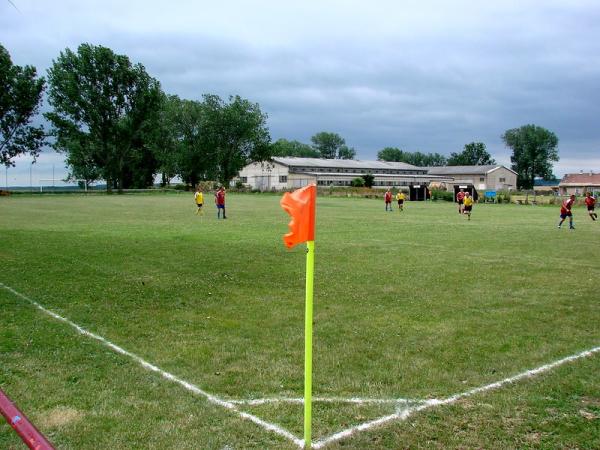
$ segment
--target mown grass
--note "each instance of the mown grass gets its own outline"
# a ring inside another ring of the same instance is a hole
[[[409,203],[404,212],[386,213],[377,200],[319,197],[317,212],[314,360],[314,395],[324,397],[402,398],[445,398],[599,345],[600,223],[591,221],[582,207],[575,210],[576,230],[556,230],[558,208],[476,204],[470,223],[448,203]],[[303,396],[304,248],[287,251],[281,241],[288,219],[273,195],[228,195],[228,219],[219,221],[210,206],[203,217],[195,216],[191,195],[76,196],[0,198],[0,282],[166,370],[224,399]],[[172,384],[44,314],[5,289],[0,289],[0,385],[60,448],[294,448],[291,443]],[[395,422],[332,444],[330,448],[465,447],[505,448],[600,447],[600,360],[597,356],[565,366],[532,380],[416,414],[406,422]],[[314,439],[394,411],[391,405],[315,404]],[[302,436],[302,406],[297,404],[267,404],[244,409]],[[0,425],[0,447],[17,447],[18,439],[7,425]]]

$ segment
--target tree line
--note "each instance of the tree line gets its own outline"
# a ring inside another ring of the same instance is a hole
[[[226,186],[246,164],[279,156],[354,159],[357,153],[339,134],[322,131],[311,137],[311,145],[283,139],[272,142],[266,122],[267,114],[262,112],[259,105],[239,96],[230,96],[226,101],[216,95],[206,94],[199,100],[187,100],[163,92],[159,81],[149,75],[142,64],[133,64],[127,56],[115,54],[110,48],[83,43],[74,51],[67,48],[58,55],[47,72],[47,81],[31,66],[21,67],[13,64],[7,50],[0,44],[0,163],[9,167],[16,156],[26,154],[36,157],[45,143],[65,155],[70,179],[84,180],[88,184],[101,179],[105,180],[109,191],[151,186],[157,174],[161,175],[164,185],[177,176],[192,186],[203,180],[216,180]],[[505,131],[502,137],[506,145],[513,150],[512,167],[518,174],[518,187],[531,188],[535,177],[552,177],[552,161],[558,161],[558,138],[550,131],[533,124]],[[408,152],[392,147],[383,148],[378,154],[379,160],[404,162],[418,166],[465,165],[495,164],[482,142],[473,142],[466,145],[461,153],[452,153],[449,158],[437,153]],[[46,89],[48,102],[52,109],[44,115],[50,126],[49,130],[32,125]]]

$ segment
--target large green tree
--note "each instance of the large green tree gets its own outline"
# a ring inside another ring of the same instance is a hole
[[[531,124],[522,126],[518,128],[507,130],[502,137],[507,147],[511,148],[513,152],[511,158],[512,168],[517,174],[517,183],[519,188],[528,189],[533,188],[535,177],[541,177],[548,179],[553,178],[552,169],[552,163],[559,160],[557,145],[558,145],[558,137],[552,132],[542,127]]]
[[[465,145],[464,150],[460,153],[451,153],[450,157],[447,162],[448,167],[449,166],[478,165],[491,165],[495,164],[495,161],[487,151],[484,143],[480,142],[472,142]]]
[[[296,140],[289,141],[285,139],[279,139],[271,144],[271,150],[272,156],[289,157],[319,158],[320,154],[319,152],[309,145],[300,142]]]
[[[261,111],[259,105],[237,96],[230,97],[228,103],[224,102],[218,95],[205,95],[203,101],[203,111],[204,109],[202,143],[211,158],[210,175],[224,185],[228,186],[231,180],[247,163],[267,160],[271,155],[270,135],[266,123],[267,115]]]
[[[350,155],[349,154],[346,149],[350,150],[345,145],[345,141],[341,136],[336,133],[322,131],[311,137],[311,140],[313,149],[319,153],[319,157],[325,159],[353,159],[351,158],[342,158],[342,156]],[[343,149],[341,157],[339,154],[340,149]]]
[[[216,178],[216,167],[218,148],[218,139],[211,137],[212,132],[219,133],[218,127],[218,111],[214,118],[206,111],[207,106],[200,101],[188,100],[181,100],[172,98],[172,111],[174,115],[172,119],[172,129],[174,134],[175,144],[174,148],[176,173],[189,185],[196,186],[199,181]],[[210,122],[211,118],[215,122]]]
[[[44,88],[44,79],[37,76],[36,69],[31,66],[23,66],[13,65],[10,55],[4,47],[0,44],[0,163],[9,166],[14,165],[13,158],[22,154],[29,154],[35,158],[39,153],[45,139],[43,127],[31,125],[32,118],[37,114]]]
[[[48,71],[49,101],[54,111],[44,114],[52,126],[52,134],[55,138],[53,146],[57,151],[66,152],[68,164],[76,164],[85,155],[71,156],[72,152],[86,152],[84,160],[93,165],[105,180],[109,191],[115,186],[120,189],[151,183],[156,167],[149,167],[157,164],[156,159],[147,157],[151,154],[149,146],[151,131],[157,122],[162,98],[159,82],[149,76],[142,64],[132,64],[127,56],[115,54],[111,49],[86,43],[79,46],[76,53],[68,49],[61,53]],[[143,170],[143,175],[131,172]]]
[[[189,119],[184,121],[185,111],[191,111],[191,108],[185,108],[186,103],[177,96],[163,94],[162,104],[156,125],[152,130],[150,141],[153,155],[157,162],[158,170],[161,175],[161,186],[169,185],[171,180],[179,173],[182,146],[184,134],[182,125],[189,122]]]

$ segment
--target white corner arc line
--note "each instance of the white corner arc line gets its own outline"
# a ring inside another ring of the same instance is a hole
[[[82,335],[95,339],[116,352],[132,359],[146,369],[161,375],[162,377],[179,385],[191,392],[206,398],[209,402],[235,412],[242,418],[249,420],[265,429],[273,432],[288,439],[301,448],[304,446],[304,440],[297,437],[291,433],[275,424],[265,421],[254,415],[238,410],[237,406],[232,402],[223,400],[205,391],[197,386],[182,379],[146,361],[139,356],[130,352],[100,336],[87,330],[66,318],[46,308],[39,303],[0,282],[0,287],[25,300],[46,314],[73,327]]]
[[[557,367],[576,360],[592,356],[596,353],[600,352],[600,346],[598,346],[561,359],[534,369],[529,370],[493,383],[475,388],[465,392],[454,395],[444,399],[432,399],[425,401],[422,405],[404,409],[394,414],[382,417],[378,419],[355,426],[321,439],[313,444],[313,449],[318,449],[332,442],[337,441],[352,436],[355,432],[362,431],[369,429],[394,420],[405,420],[414,413],[437,406],[449,405],[456,402],[461,399],[480,393],[500,388],[504,386],[524,379],[533,377],[541,373],[549,371]]]

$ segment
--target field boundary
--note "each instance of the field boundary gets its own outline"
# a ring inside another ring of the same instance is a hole
[[[464,398],[503,387],[506,385],[530,378],[576,360],[593,356],[600,351],[600,345],[501,380],[441,399],[386,399],[319,397],[314,398],[315,402],[339,402],[363,404],[370,403],[393,403],[397,404],[396,412],[346,429],[323,438],[311,444],[311,448],[319,449],[333,442],[348,438],[358,432],[364,431],[397,420],[402,421],[407,419],[415,413],[434,407],[452,404]],[[48,309],[36,301],[0,282],[0,287],[31,304],[44,313],[72,327],[82,335],[97,340],[117,353],[129,357],[146,369],[156,373],[165,379],[175,383],[195,394],[204,397],[211,403],[222,407],[237,414],[241,418],[248,420],[265,429],[289,440],[300,448],[304,448],[304,441],[278,425],[264,420],[252,414],[240,410],[237,405],[256,405],[279,402],[303,403],[303,399],[295,398],[272,398],[241,400],[224,400],[148,362],[139,356],[124,349],[101,336],[87,330],[68,319]],[[417,406],[407,406],[411,404],[417,404]]]

